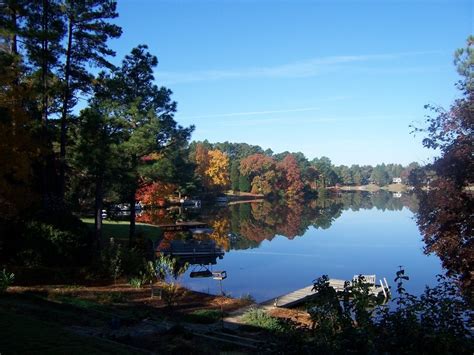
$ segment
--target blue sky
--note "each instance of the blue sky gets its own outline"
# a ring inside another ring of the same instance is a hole
[[[155,74],[157,84],[169,87],[178,103],[177,122],[185,126],[195,124],[194,140],[244,142],[270,148],[276,153],[284,151],[303,152],[309,159],[326,155],[336,164],[371,164],[394,162],[406,164],[412,161],[427,163],[434,153],[421,147],[421,137],[410,135],[410,124],[422,125],[425,113],[424,105],[429,103],[447,106],[459,95],[453,84],[459,79],[452,63],[454,49],[463,46],[468,35],[473,32],[473,6],[471,1],[449,0],[360,1],[356,0],[298,1],[243,0],[193,1],[119,0],[118,9],[120,16],[116,22],[123,27],[123,37],[110,43],[117,52],[117,63],[136,45],[146,43],[160,61]]]

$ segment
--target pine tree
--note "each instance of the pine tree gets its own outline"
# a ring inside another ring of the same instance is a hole
[[[121,34],[121,28],[107,21],[117,17],[116,2],[107,0],[66,0],[62,8],[67,24],[66,44],[64,60],[61,67],[62,90],[61,99],[60,161],[60,197],[64,198],[65,188],[66,150],[69,112],[75,105],[77,100],[76,96],[77,92],[89,93],[93,77],[89,71],[89,66],[113,68],[112,64],[106,58],[116,54],[107,45],[107,41],[112,38],[118,38]]]
[[[126,119],[121,129],[127,134],[122,144],[123,154],[122,166],[123,172],[122,182],[124,187],[123,191],[131,207],[129,240],[131,246],[135,233],[135,211],[136,193],[142,177],[140,173],[144,163],[143,158],[154,152],[165,153],[180,148],[183,141],[187,141],[194,127],[183,128],[174,121],[174,113],[176,109],[176,103],[171,98],[172,91],[164,87],[159,87],[154,84],[153,68],[158,64],[157,58],[148,52],[146,45],[140,45],[132,50],[124,59],[121,66],[110,76],[102,75],[100,80],[105,84],[97,88],[96,99],[105,102],[115,102],[117,114]]]
[[[231,187],[233,191],[238,191],[239,189],[239,182],[240,174],[239,170],[240,162],[236,160],[234,160],[231,164],[231,172],[230,177],[231,183]]]

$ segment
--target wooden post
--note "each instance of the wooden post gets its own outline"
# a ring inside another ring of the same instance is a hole
[[[382,282],[382,280],[378,280],[380,281],[380,286],[381,284],[382,289],[385,299],[389,298],[387,296],[387,292],[386,294],[385,288]]]

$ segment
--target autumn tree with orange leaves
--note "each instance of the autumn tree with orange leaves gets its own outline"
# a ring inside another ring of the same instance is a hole
[[[177,187],[175,184],[168,183],[156,181],[146,185],[140,187],[137,191],[136,196],[136,200],[141,202],[142,204],[150,206],[159,206],[164,205],[165,200],[176,191]]]
[[[195,148],[194,159],[196,165],[195,174],[205,189],[213,191],[222,191],[230,186],[229,167],[229,157],[219,149],[210,150],[203,144],[198,143]]]
[[[274,188],[278,179],[278,174],[276,161],[273,158],[263,154],[258,153],[249,156],[242,160],[240,166],[240,171],[242,175],[249,176],[251,183],[252,193],[267,195],[271,195],[275,192]]]
[[[285,197],[289,199],[299,199],[303,198],[304,190],[304,185],[301,176],[301,172],[297,162],[295,158],[292,154],[288,154],[278,165],[278,167],[281,171],[281,189]]]

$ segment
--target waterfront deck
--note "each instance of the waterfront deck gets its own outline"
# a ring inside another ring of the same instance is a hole
[[[313,290],[313,284],[281,296],[260,303],[260,305],[265,306],[272,305],[276,307],[285,308],[290,308],[307,301],[316,294]],[[329,279],[330,286],[334,288],[336,292],[340,292],[344,290],[344,286],[345,280],[335,279]],[[382,288],[375,285],[371,287],[371,293],[376,296],[382,292]]]

